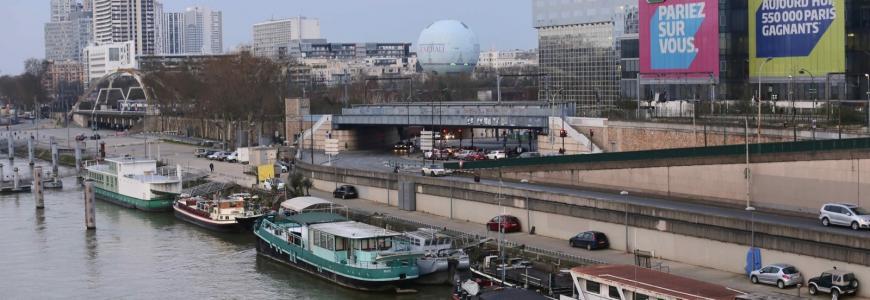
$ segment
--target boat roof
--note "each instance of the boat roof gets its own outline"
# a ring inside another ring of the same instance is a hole
[[[306,213],[302,213],[285,217],[285,220],[294,223],[302,225],[309,225],[323,223],[340,222],[345,221],[348,219],[339,215],[333,213],[321,212],[310,212]]]
[[[141,163],[148,163],[148,162],[157,164],[156,163],[157,161],[153,159],[142,158],[138,158],[131,156],[121,156],[117,157],[112,157],[103,159],[106,161],[113,162],[120,164]]]
[[[401,235],[400,233],[364,223],[353,221],[346,221],[342,222],[324,223],[309,226],[310,228],[328,233],[337,236],[353,239],[363,239],[379,237],[388,237]]]
[[[674,275],[645,268],[627,265],[598,265],[586,267],[576,267],[571,270],[572,276],[586,275],[593,276],[591,280],[609,284],[614,283],[618,284],[629,290],[638,289],[682,299],[699,299],[732,300],[741,293],[727,288],[723,286]]]
[[[317,205],[325,205],[329,206],[334,205],[334,203],[324,199],[316,197],[297,197],[282,202],[281,205],[282,208],[292,210],[297,212],[301,212],[305,209],[310,208]]]
[[[422,239],[443,238],[450,238],[450,236],[441,233],[436,230],[427,229],[419,229],[415,231],[411,231],[405,232],[405,235],[411,237]]]

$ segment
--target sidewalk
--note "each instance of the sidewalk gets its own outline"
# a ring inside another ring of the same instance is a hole
[[[795,288],[780,290],[776,287],[763,285],[753,285],[744,275],[732,273],[665,260],[655,260],[670,268],[670,273],[677,275],[722,285],[739,291],[770,294],[774,293],[796,296],[799,291]],[[438,227],[444,227],[459,231],[496,238],[496,234],[485,230],[484,225],[460,220],[454,220],[424,213],[403,211],[395,207],[364,199],[355,199],[353,200],[334,200],[338,203],[353,209],[373,213],[378,213],[395,216],[428,224]],[[532,234],[524,233],[509,233],[505,239],[518,243],[589,258],[614,264],[634,264],[634,256],[620,251],[610,250],[589,251],[570,247],[566,241]],[[325,199],[332,199],[331,192],[311,189],[311,195]],[[809,297],[807,290],[804,286],[800,292],[801,296]],[[813,299],[826,299],[829,297],[819,296]],[[804,274],[806,278],[813,274]]]

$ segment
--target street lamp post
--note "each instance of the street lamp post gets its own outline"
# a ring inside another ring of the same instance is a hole
[[[813,86],[810,91],[811,91],[811,95],[813,95],[813,110],[814,114],[817,107],[818,90],[816,85],[815,82],[815,78],[813,73],[808,70],[804,68],[803,68],[798,72],[801,74],[808,74],[811,78],[811,86]]]
[[[868,130],[870,130],[870,74],[864,74],[865,78],[867,79],[868,87],[867,95],[868,103],[867,110],[866,108],[868,115]]]
[[[625,191],[621,191],[620,194],[622,197],[624,205],[624,215],[625,237],[625,245],[626,253],[630,253],[629,244],[629,240],[628,217],[628,213],[629,203],[628,198],[629,192]]]
[[[758,109],[757,130],[757,143],[761,143],[761,135],[762,101],[762,71],[765,64],[773,60],[773,58],[766,58],[759,67],[759,71],[757,75],[758,77],[758,82],[759,86],[758,91]]]
[[[749,212],[750,212],[751,220],[751,224],[750,229],[751,233],[750,240],[750,248],[754,248],[755,235],[754,228],[754,223],[756,207],[748,206],[744,209]]]

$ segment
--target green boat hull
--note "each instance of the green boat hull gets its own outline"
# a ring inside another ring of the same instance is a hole
[[[138,209],[143,211],[156,212],[172,211],[172,204],[174,200],[174,196],[169,196],[157,198],[153,198],[148,200],[141,199],[124,195],[97,187],[95,187],[95,197],[98,199],[125,207]]]

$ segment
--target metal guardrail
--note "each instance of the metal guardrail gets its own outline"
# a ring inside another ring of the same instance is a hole
[[[618,152],[595,154],[567,155],[530,158],[467,162],[463,163],[463,169],[488,169],[506,167],[514,167],[544,165],[622,161],[632,161],[654,159],[705,157],[714,156],[742,155],[746,154],[746,146],[742,144],[737,145],[685,148],[626,152]],[[823,151],[870,149],[870,138],[855,138],[853,139],[821,140],[756,144],[749,144],[749,154],[761,154],[784,153]],[[444,167],[448,169],[459,169],[459,163],[445,163]]]

